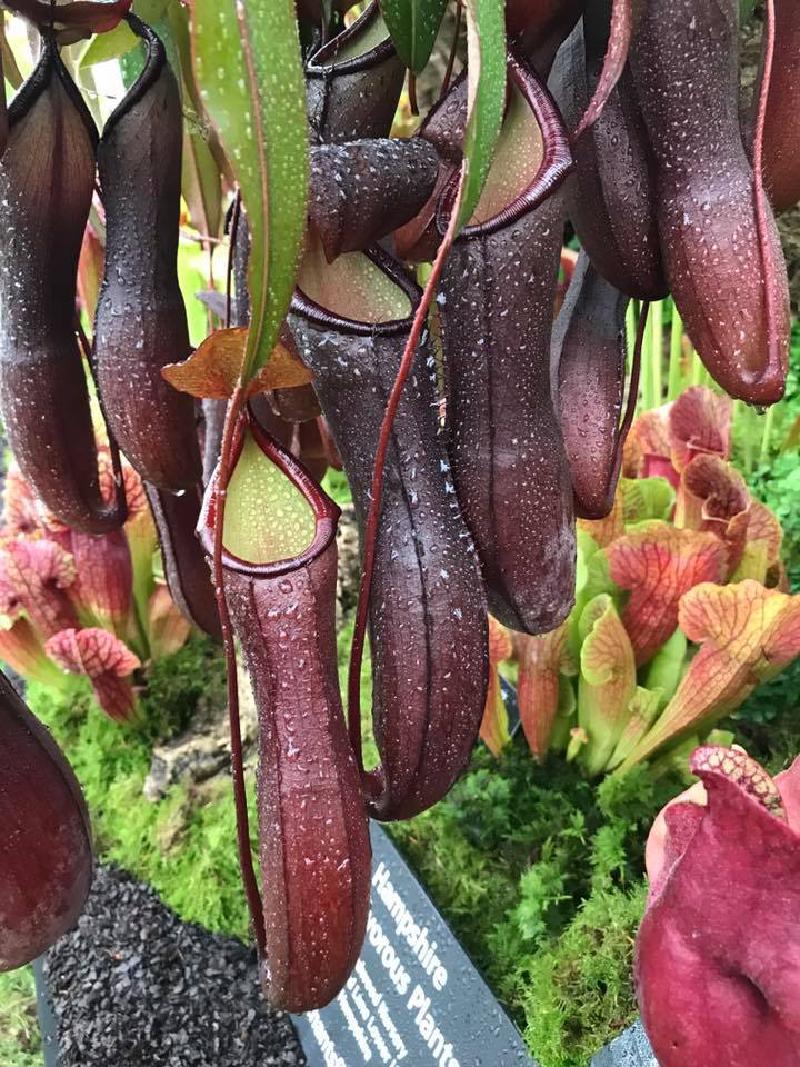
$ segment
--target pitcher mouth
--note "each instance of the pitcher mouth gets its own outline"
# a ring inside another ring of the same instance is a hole
[[[575,165],[569,145],[569,136],[552,95],[527,62],[509,48],[507,56],[507,67],[510,80],[523,97],[540,127],[544,151],[541,163],[533,180],[528,187],[497,214],[484,222],[465,226],[456,239],[462,241],[490,235],[513,223],[540,205],[556,191],[573,169]],[[440,200],[436,216],[436,226],[442,236],[446,231],[460,179],[460,169],[452,177]]]
[[[318,79],[338,74],[356,73],[370,68],[395,55],[396,51],[389,35],[381,42],[362,54],[338,63],[336,57],[339,50],[358,37],[359,33],[368,28],[379,17],[380,11],[378,0],[373,0],[359,18],[322,46],[308,58],[305,68],[306,77]]]
[[[391,319],[380,322],[369,322],[339,315],[313,300],[298,285],[295,289],[290,311],[317,327],[334,329],[342,333],[359,336],[396,336],[409,333],[421,295],[421,290],[397,261],[377,245],[356,254],[367,256],[408,298],[411,306],[409,315],[401,319]]]
[[[96,150],[99,140],[99,134],[93,118],[78,88],[61,59],[57,42],[55,36],[49,32],[41,32],[41,54],[39,60],[30,76],[24,83],[8,107],[8,118],[11,129],[21,120],[35,104],[39,97],[47,88],[53,75],[58,77],[65,91],[78,112],[91,140],[93,148]]]
[[[125,96],[109,116],[103,127],[103,135],[106,136],[126,113],[137,103],[158,78],[167,61],[166,51],[162,41],[155,32],[131,11],[124,17],[133,32],[138,36],[145,46],[147,55],[144,68]]]
[[[226,549],[223,543],[222,560],[224,568],[254,579],[278,577],[306,566],[324,552],[335,539],[340,510],[333,500],[329,498],[300,463],[286,451],[260,426],[248,407],[237,426],[232,446],[231,467],[233,471],[241,454],[246,434],[250,434],[260,449],[280,470],[300,492],[311,508],[315,521],[315,532],[310,544],[301,552],[293,557],[264,563],[258,563],[243,559]],[[214,526],[216,518],[216,494],[213,490],[218,475],[216,471],[205,495],[196,533],[207,556],[214,557]]]

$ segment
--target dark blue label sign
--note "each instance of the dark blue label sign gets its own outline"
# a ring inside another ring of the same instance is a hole
[[[372,825],[373,865],[371,908],[363,951],[345,988],[328,1008],[293,1017],[310,1067],[359,1067],[364,1064],[388,1067],[536,1067],[519,1034],[384,831]]]
[[[640,1022],[638,1022],[625,1031],[592,1059],[590,1067],[658,1067],[658,1063],[653,1053]]]

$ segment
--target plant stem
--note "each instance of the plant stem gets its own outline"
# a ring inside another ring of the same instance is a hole
[[[635,339],[637,327],[636,304],[636,300],[630,299],[626,311],[626,327],[627,359],[628,367],[630,370],[635,346]]]
[[[682,390],[683,379],[681,363],[682,357],[682,348],[683,326],[679,312],[673,300],[670,328],[670,342],[668,388],[668,401],[674,401]]]
[[[393,386],[389,396],[381,427],[374,463],[370,494],[370,505],[364,532],[362,568],[356,618],[354,627],[348,674],[348,732],[359,770],[363,771],[360,694],[361,670],[381,509],[384,468],[396,411],[418,347],[429,309],[436,291],[444,264],[457,232],[460,197],[459,193],[453,206],[448,227],[433,263],[415,314]],[[371,779],[375,780],[381,776],[379,772],[371,772]]]
[[[767,410],[764,418],[759,456],[759,462],[762,466],[768,462],[771,450],[771,441],[774,419],[775,405],[771,405]]]
[[[439,94],[439,100],[447,93],[451,82],[455,60],[457,55],[462,16],[462,7],[461,3],[457,3],[456,7],[455,22],[452,41],[447,66],[441,88]]]
[[[754,444],[753,409],[746,405],[743,408],[745,432],[744,443],[744,459],[745,471],[748,476],[753,473],[754,465]]]
[[[653,328],[651,316],[646,316],[641,346],[641,405],[644,410],[649,410],[657,406],[654,400],[653,384],[652,335]],[[644,304],[640,308],[640,325],[643,317]]]
[[[753,199],[764,288],[764,307],[768,340],[767,361],[762,377],[767,377],[773,368],[778,368],[779,374],[783,359],[781,351],[775,290],[772,283],[773,277],[770,267],[770,251],[769,214],[762,170],[764,128],[771,81],[775,39],[775,0],[765,0],[762,54],[762,75],[757,100],[756,117],[752,147]]]
[[[239,383],[230,398],[223,432],[220,459],[214,484],[215,501],[213,535],[213,580],[220,619],[227,672],[227,685],[231,750],[231,768],[237,827],[237,842],[240,868],[249,910],[254,929],[259,958],[264,960],[266,951],[266,938],[261,897],[253,865],[242,750],[237,663],[231,621],[225,596],[222,560],[225,503],[231,475],[231,459],[234,436],[245,404],[245,388]]]
[[[652,303],[650,310],[651,346],[651,383],[654,407],[660,406],[663,400],[663,301],[657,301]]]
[[[639,318],[636,329],[636,333],[631,361],[626,410],[620,427],[619,442],[618,448],[620,452],[624,447],[636,410],[640,381],[640,374],[642,362],[642,349],[644,336],[650,305],[649,301],[642,301]]]

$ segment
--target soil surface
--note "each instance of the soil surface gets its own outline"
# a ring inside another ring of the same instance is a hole
[[[46,957],[44,972],[58,1027],[59,1067],[212,1067],[302,1067],[306,1062],[288,1016],[272,1011],[261,998],[255,953],[236,940],[213,935],[198,926],[183,924],[150,889],[116,868],[98,868],[88,905],[75,930],[59,941]]]

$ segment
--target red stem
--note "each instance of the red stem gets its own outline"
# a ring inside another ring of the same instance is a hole
[[[358,602],[351,649],[348,679],[348,728],[351,744],[359,767],[363,772],[363,760],[361,726],[360,679],[381,508],[384,467],[395,416],[417,349],[444,263],[455,237],[460,200],[460,195],[453,206],[448,227],[438,251],[415,314],[393,386],[389,396],[381,427],[374,463],[370,494],[370,505],[364,533],[363,558]]]
[[[775,38],[775,21],[774,0],[765,0],[765,43],[763,69],[759,92],[753,147],[753,197],[763,281],[768,349],[765,375],[774,363],[780,368],[779,340],[777,334],[777,312],[772,281],[771,258],[769,254],[769,244],[770,240],[765,191],[763,181],[763,136],[772,72]]]
[[[238,853],[241,873],[260,958],[265,959],[266,941],[262,902],[253,864],[243,763],[237,666],[231,621],[224,590],[224,574],[222,565],[224,512],[231,472],[233,442],[245,402],[245,388],[239,383],[230,399],[222,439],[220,460],[214,489],[215,495],[212,566],[215,592],[220,621],[227,672],[227,686],[231,743],[231,772],[236,813]]]
[[[408,78],[408,89],[409,103],[411,114],[415,117],[419,115],[419,109],[417,97],[417,81],[416,76],[413,72],[409,71]]]
[[[650,301],[643,301],[641,306],[632,358],[631,369],[626,410],[619,429],[619,442],[618,447],[621,452],[631,426],[637,405],[638,398],[643,340],[650,307]]]
[[[626,63],[633,31],[634,17],[632,0],[612,0],[609,40],[600,75],[593,95],[584,113],[570,139],[573,146],[586,130],[598,120],[610,95],[617,83]]]

